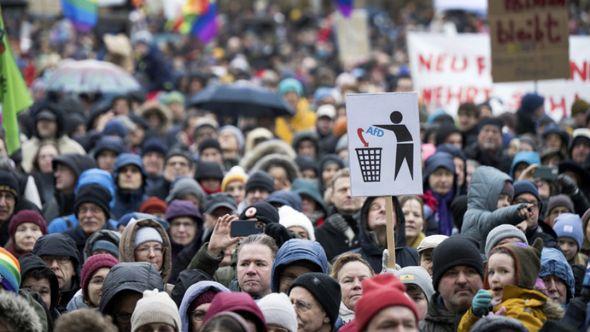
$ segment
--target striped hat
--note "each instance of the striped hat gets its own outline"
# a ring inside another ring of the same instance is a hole
[[[19,261],[9,252],[5,248],[0,247],[0,286],[7,291],[18,292],[20,283],[21,282],[20,267]]]

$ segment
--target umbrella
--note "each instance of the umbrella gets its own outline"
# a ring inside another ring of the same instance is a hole
[[[189,107],[193,106],[211,111],[215,113],[219,116],[271,117],[286,116],[295,115],[292,109],[276,92],[244,82],[237,83],[225,85],[211,85],[191,98],[188,104]]]
[[[140,84],[128,73],[121,68],[111,63],[97,60],[85,60],[81,61],[69,60],[63,60],[47,79],[47,90],[58,92],[85,93],[128,93],[142,90]]]

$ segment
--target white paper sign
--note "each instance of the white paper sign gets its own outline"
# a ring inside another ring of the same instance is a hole
[[[449,35],[430,33],[408,33],[408,49],[412,75],[415,89],[419,93],[421,100],[431,112],[443,107],[450,115],[455,115],[459,104],[468,101],[479,103],[491,98],[498,104],[499,112],[506,111],[514,112],[518,109],[522,95],[535,90],[535,84],[531,82],[505,83],[493,83],[491,75],[490,40],[487,34],[467,34]],[[571,78],[567,80],[546,80],[537,82],[537,91],[545,97],[545,107],[547,114],[557,120],[569,115],[572,104],[576,97],[590,100],[590,51],[590,36],[570,36],[569,43]]]
[[[352,196],[379,196],[413,194],[422,194],[421,148],[418,103],[418,97],[416,93],[383,93],[381,94],[351,94],[346,96],[349,160],[349,164],[351,176]]]

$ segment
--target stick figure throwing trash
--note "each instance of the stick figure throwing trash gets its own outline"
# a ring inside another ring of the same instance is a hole
[[[404,160],[407,162],[409,169],[411,178],[413,179],[413,139],[408,129],[404,124],[400,124],[403,119],[402,113],[398,111],[393,111],[390,115],[390,119],[393,124],[381,125],[375,125],[375,127],[391,131],[395,134],[397,142],[394,180],[396,179],[400,170]]]

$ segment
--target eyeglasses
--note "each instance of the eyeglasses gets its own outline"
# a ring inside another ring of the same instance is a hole
[[[534,207],[538,207],[539,205],[540,204],[536,201],[533,202],[525,200],[519,200],[521,199],[513,201],[513,204],[531,204],[533,208]]]
[[[79,214],[91,213],[92,214],[97,214],[103,211],[102,210],[102,209],[97,206],[93,204],[87,204],[89,205],[84,205],[79,208],[78,211]]]
[[[137,252],[143,254],[147,254],[153,251],[154,253],[161,254],[163,253],[163,247],[160,245],[148,246],[150,245],[140,245],[134,250]]]

